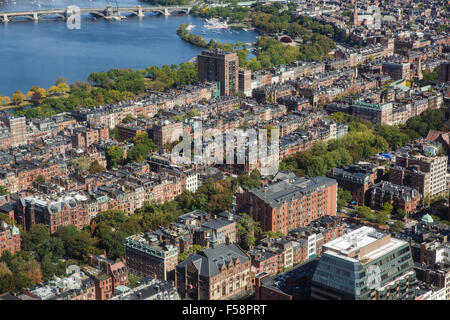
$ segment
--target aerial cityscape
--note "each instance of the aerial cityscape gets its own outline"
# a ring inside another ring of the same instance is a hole
[[[450,300],[450,1],[438,0],[271,0],[263,1],[211,0],[0,0],[0,257],[0,300],[177,300],[186,306],[181,315],[263,315],[270,307],[267,300]],[[213,305],[189,304],[197,300],[233,300],[247,303],[246,309],[230,303],[221,311]]]

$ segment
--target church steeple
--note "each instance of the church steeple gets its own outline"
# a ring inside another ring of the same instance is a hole
[[[216,248],[218,244],[217,239],[215,233],[216,232],[212,232],[211,236],[210,237],[209,244],[210,248]]]

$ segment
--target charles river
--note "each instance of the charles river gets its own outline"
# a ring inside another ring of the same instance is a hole
[[[109,21],[98,18],[94,20],[89,16],[82,16],[80,29],[69,29],[64,21],[16,21],[5,24],[0,23],[0,95],[10,95],[17,89],[25,93],[34,85],[45,88],[51,86],[60,75],[66,78],[70,84],[77,80],[86,81],[91,72],[107,71],[112,68],[122,68],[143,69],[147,66],[173,64],[189,61],[202,50],[181,40],[175,32],[181,23],[188,23],[195,26],[190,33],[202,35],[208,42],[211,38],[224,43],[234,43],[240,41],[244,43],[255,42],[258,35],[251,31],[224,29],[219,30],[203,29],[204,20],[196,17],[183,15],[166,17],[148,14],[141,19],[135,16],[119,21]],[[81,8],[98,7],[106,8],[107,0],[25,0],[0,0],[0,12],[13,11],[40,10],[54,8],[65,8],[70,5],[75,5]],[[119,7],[147,6],[138,0],[117,0]],[[117,5],[110,0],[108,4]]]

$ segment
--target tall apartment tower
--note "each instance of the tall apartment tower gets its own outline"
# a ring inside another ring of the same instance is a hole
[[[2,120],[5,124],[9,128],[11,137],[11,146],[15,147],[16,146],[26,144],[26,118],[24,117],[12,117],[8,115],[3,117],[2,116]]]
[[[239,90],[239,85],[238,70],[239,66],[237,54],[223,51],[219,49],[208,51],[204,51],[197,57],[198,67],[198,80],[202,82],[206,81],[209,82],[218,82],[220,87],[220,95],[230,95]]]

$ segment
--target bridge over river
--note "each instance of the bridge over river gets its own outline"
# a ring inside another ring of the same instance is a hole
[[[93,16],[108,19],[113,19],[123,13],[128,13],[140,17],[144,17],[146,13],[150,12],[166,16],[178,14],[189,14],[193,6],[153,6],[143,7],[139,6],[133,7],[115,7],[109,6],[105,8],[80,8],[80,14],[84,15],[89,14]],[[6,23],[12,21],[17,21],[20,17],[20,21],[33,21],[46,20],[63,19],[65,20],[73,14],[73,13],[68,12],[68,8],[63,9],[58,9],[40,10],[16,12],[0,12],[0,22]]]

